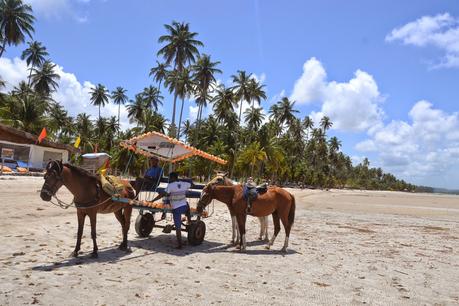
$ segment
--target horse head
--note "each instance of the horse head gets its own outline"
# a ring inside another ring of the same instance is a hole
[[[40,197],[45,201],[50,201],[51,199],[62,186],[64,184],[62,174],[64,167],[62,161],[58,161],[54,160],[49,162],[46,167],[46,172],[44,176],[45,181],[43,185],[41,190]]]
[[[205,208],[209,205],[213,198],[213,194],[215,190],[216,184],[214,184],[208,183],[204,188],[202,191],[201,196],[197,204],[197,211],[198,213],[202,213]]]

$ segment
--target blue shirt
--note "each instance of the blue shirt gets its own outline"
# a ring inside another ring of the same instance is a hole
[[[148,176],[156,179],[160,178],[162,175],[162,168],[158,166],[154,167],[152,167],[147,170],[144,176]]]

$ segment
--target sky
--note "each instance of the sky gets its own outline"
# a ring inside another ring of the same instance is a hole
[[[131,98],[154,81],[147,75],[158,59],[155,53],[159,50],[158,37],[165,33],[164,25],[174,20],[188,22],[192,31],[199,33],[198,38],[206,45],[200,50],[220,62],[222,73],[216,77],[222,84],[230,84],[231,75],[244,69],[265,84],[268,97],[261,105],[267,114],[270,106],[284,96],[294,100],[302,118],[309,115],[317,125],[323,115],[329,116],[334,124],[328,134],[342,140],[342,150],[357,163],[368,156],[371,166],[378,167],[412,183],[437,187],[459,188],[459,7],[456,1],[337,1],[307,1],[243,0],[221,1],[79,0],[26,0],[32,5],[36,18],[34,40],[42,42],[47,48],[52,61],[58,65],[60,89],[53,96],[74,115],[84,111],[97,117],[97,108],[90,105],[88,93],[93,84],[102,83],[111,90],[118,86],[126,88]],[[26,64],[18,58],[26,45],[8,47],[0,62],[0,74],[10,89],[27,75]],[[164,91],[164,105],[158,110],[170,119],[173,99]],[[197,110],[192,101],[186,101],[184,117],[194,119]],[[118,114],[116,106],[112,105],[102,110],[106,116]],[[129,124],[124,112],[121,125],[126,128]]]

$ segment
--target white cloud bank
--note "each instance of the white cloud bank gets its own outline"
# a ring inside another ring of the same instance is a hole
[[[81,83],[73,73],[65,72],[63,67],[56,65],[56,72],[60,77],[58,91],[52,94],[53,99],[63,105],[65,109],[69,112],[69,115],[74,116],[84,112],[91,115],[92,120],[98,118],[98,107],[90,105],[90,96],[89,91],[95,85],[88,81]],[[21,81],[27,79],[28,75],[26,62],[18,58],[10,59],[4,57],[0,59],[0,77],[6,81],[6,91],[9,91]],[[118,105],[110,104],[101,109],[101,115],[106,117],[118,115]],[[120,123],[122,129],[130,127],[127,116],[127,111],[121,106],[121,112]]]
[[[398,28],[393,29],[386,37],[386,41],[390,42],[395,41],[400,41],[406,45],[411,45],[421,47],[433,46],[441,50],[445,53],[444,57],[433,68],[447,67],[445,68],[459,67],[459,19],[452,17],[449,13],[445,13],[434,16],[424,16],[414,21],[408,23]]]
[[[356,149],[363,152],[376,152],[382,167],[399,175],[409,180],[437,186],[445,186],[451,188],[459,188],[459,113],[447,113],[434,107],[429,101],[421,100],[414,105],[408,114],[411,122],[399,121],[393,121],[371,133],[370,138],[357,144]]]
[[[332,128],[344,131],[360,132],[380,126],[384,114],[379,105],[383,100],[374,78],[366,72],[359,70],[356,71],[353,78],[347,82],[327,81],[327,74],[321,62],[313,57],[304,63],[303,68],[303,73],[295,83],[290,99],[300,103],[321,103],[321,111],[310,113],[314,121],[318,123],[323,115],[328,116],[334,124]]]

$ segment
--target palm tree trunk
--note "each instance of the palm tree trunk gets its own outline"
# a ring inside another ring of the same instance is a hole
[[[118,139],[120,136],[120,104],[117,105],[119,105],[118,110]]]
[[[6,39],[5,39],[2,44],[0,52],[0,59],[6,47]]]
[[[177,134],[177,138],[179,141],[181,131],[180,130],[181,128],[182,118],[184,103],[184,97],[182,100],[180,115],[179,118],[178,129]]]
[[[31,78],[32,72],[34,66],[33,63],[30,69],[28,80],[28,86],[30,87],[31,82]]]
[[[239,123],[241,126],[241,121],[242,111],[242,107],[243,101],[241,98],[240,103],[241,103],[240,106],[239,119]]]
[[[175,92],[174,97],[173,109],[172,120],[170,134],[170,136],[174,137],[175,135],[175,119],[176,107],[176,103],[177,95]]]

